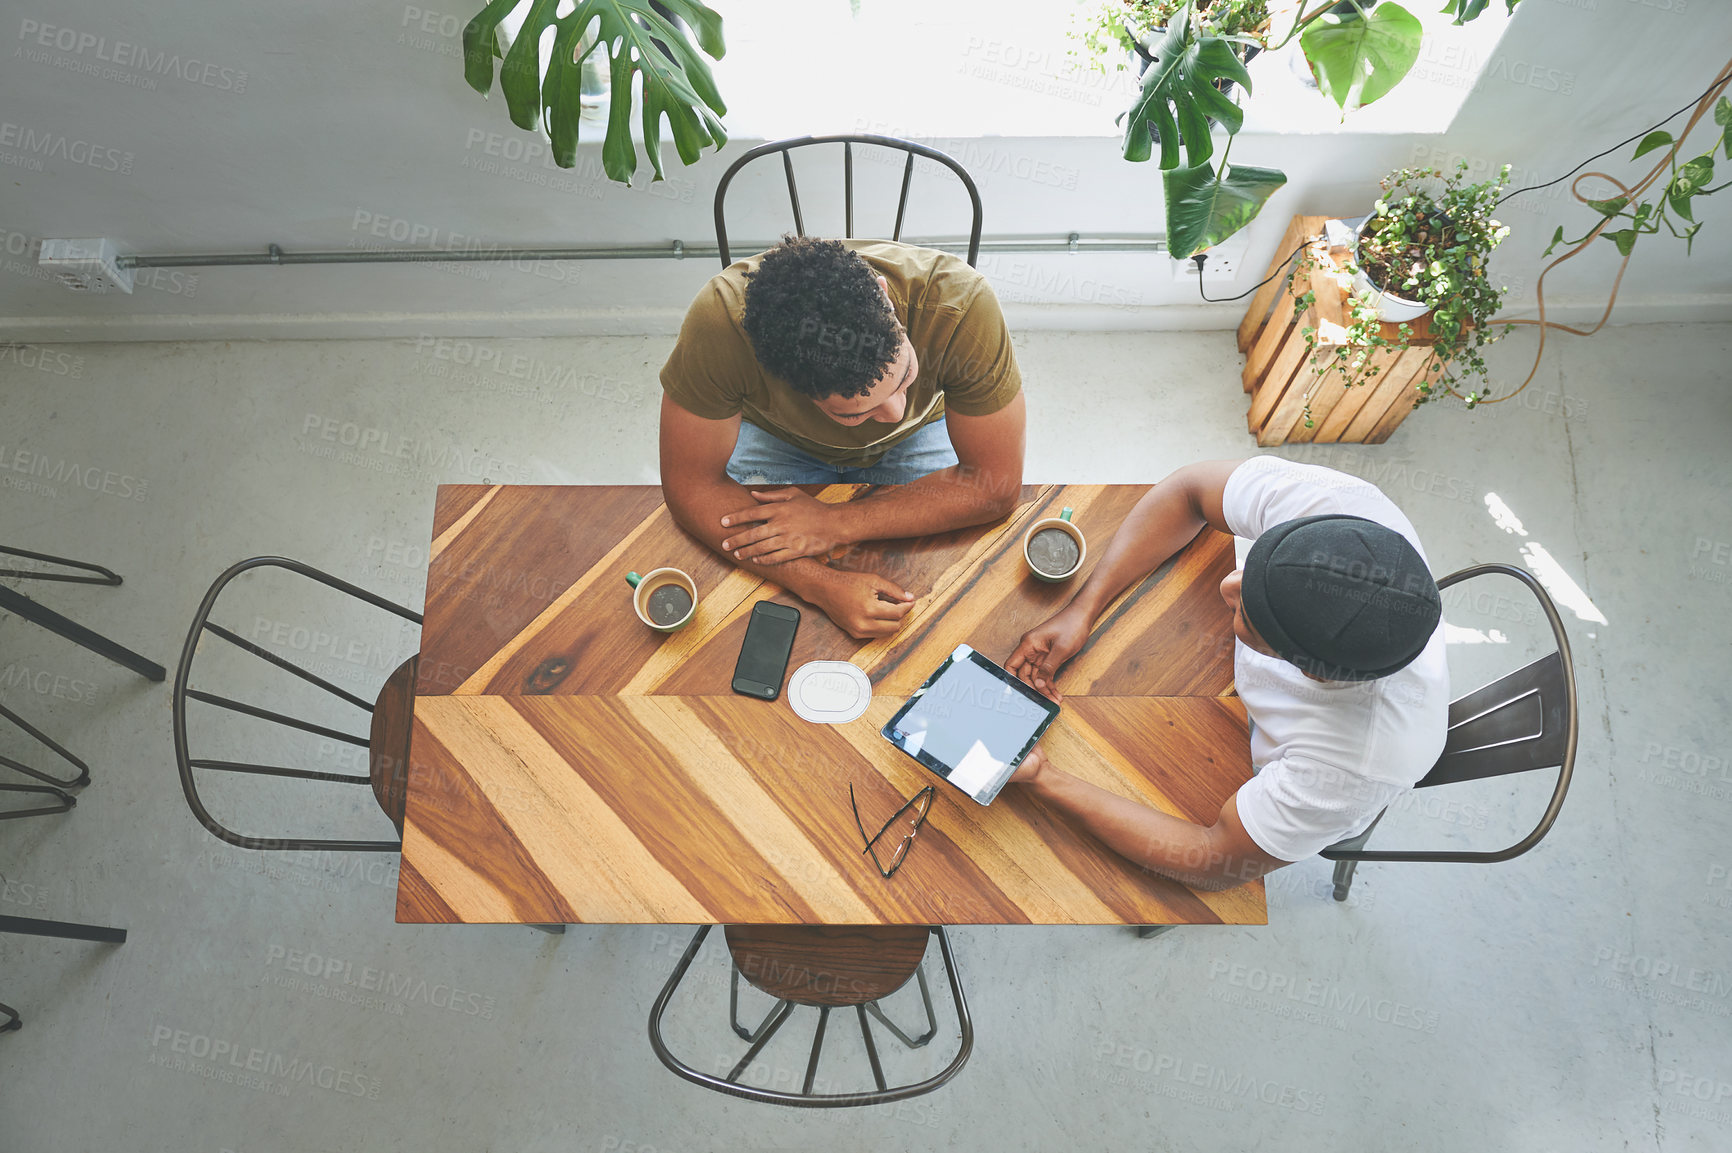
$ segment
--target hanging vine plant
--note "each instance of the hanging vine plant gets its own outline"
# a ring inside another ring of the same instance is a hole
[[[500,57],[499,81],[512,122],[526,131],[547,133],[556,166],[574,168],[582,111],[582,66],[591,54],[601,52],[611,81],[612,97],[601,155],[608,179],[628,184],[638,168],[638,154],[631,136],[634,77],[641,77],[641,119],[644,148],[657,181],[664,178],[660,154],[664,114],[671,126],[674,144],[683,164],[695,164],[705,147],[722,148],[728,139],[720,118],[727,112],[704,54],[719,61],[725,53],[721,16],[698,0],[577,0],[570,14],[557,16],[562,0],[491,0],[466,26],[462,36],[466,82],[485,97],[493,86],[493,60]],[[529,8],[515,37],[503,47],[505,17],[526,3]],[[551,57],[543,73],[539,46],[547,29],[554,29]]]

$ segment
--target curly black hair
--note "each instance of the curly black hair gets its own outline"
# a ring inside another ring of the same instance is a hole
[[[757,270],[748,274],[743,324],[760,364],[803,394],[816,399],[866,395],[898,356],[904,330],[876,280],[871,265],[839,241],[784,235],[780,243],[765,254]]]

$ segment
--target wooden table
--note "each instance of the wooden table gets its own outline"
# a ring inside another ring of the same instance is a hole
[[[833,564],[882,572],[918,597],[896,636],[858,642],[785,590],[726,564],[675,525],[656,486],[459,486],[438,488],[416,696],[397,916],[398,922],[879,923],[1266,923],[1262,882],[1204,894],[1135,867],[1015,786],[984,809],[943,785],[903,868],[887,882],[864,855],[847,796],[852,782],[865,822],[876,825],[934,777],[878,735],[883,723],[959,641],[1002,663],[1025,630],[1062,606],[1145,486],[1026,486],[1014,515],[994,525],[858,548]],[[1066,699],[1044,743],[1057,766],[1146,804],[1207,824],[1250,773],[1246,713],[1232,690],[1232,628],[1217,586],[1232,567],[1232,538],[1211,530],[1113,605],[1060,681]],[[782,697],[767,703],[731,693],[731,674],[753,602],[767,597],[803,610],[789,671],[813,659],[851,660],[871,676],[875,696],[863,718],[840,726],[804,722]],[[1091,543],[1084,574],[1054,586],[1028,576],[1020,548],[1025,526],[1068,505]],[[692,624],[665,636],[635,617],[624,573],[670,565],[691,573],[701,594]],[[833,486],[818,493],[825,501],[860,498],[866,486]]]

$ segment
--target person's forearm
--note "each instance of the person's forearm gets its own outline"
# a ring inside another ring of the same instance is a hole
[[[880,487],[866,498],[832,506],[840,542],[849,544],[867,541],[923,536],[1002,519],[1014,510],[1021,490],[1020,477],[998,477],[958,464],[907,484]]]
[[[1127,588],[1153,571],[1196,537],[1206,522],[1191,506],[1178,482],[1172,477],[1147,491],[1110,540],[1104,555],[1071,603],[1086,612],[1090,624]]]
[[[1218,846],[1218,840],[1209,829],[1125,798],[1048,766],[1028,785],[1038,797],[1072,817],[1094,836],[1135,864],[1199,890],[1218,890],[1233,887],[1261,875],[1261,868],[1232,860]]]
[[[782,587],[811,603],[818,603],[817,593],[823,588],[831,571],[820,558],[804,557],[778,564],[768,565],[734,558],[733,553],[719,547],[729,531],[721,525],[721,517],[754,503],[750,489],[729,479],[712,482],[692,483],[674,487],[664,486],[664,498],[675,520],[687,533],[734,565]]]

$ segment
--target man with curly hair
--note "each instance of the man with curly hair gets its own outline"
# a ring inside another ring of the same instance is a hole
[[[913,595],[880,574],[830,568],[824,561],[834,548],[865,541],[926,535],[1004,518],[1015,506],[1020,489],[1026,423],[1020,378],[999,304],[985,278],[956,256],[900,242],[785,237],[774,249],[735,263],[705,284],[688,311],[675,348],[661,371],[660,463],[664,496],[675,519],[692,535],[749,571],[768,577],[819,608],[855,638],[894,634],[912,606]],[[889,487],[847,504],[824,504],[793,485],[861,482]]]

